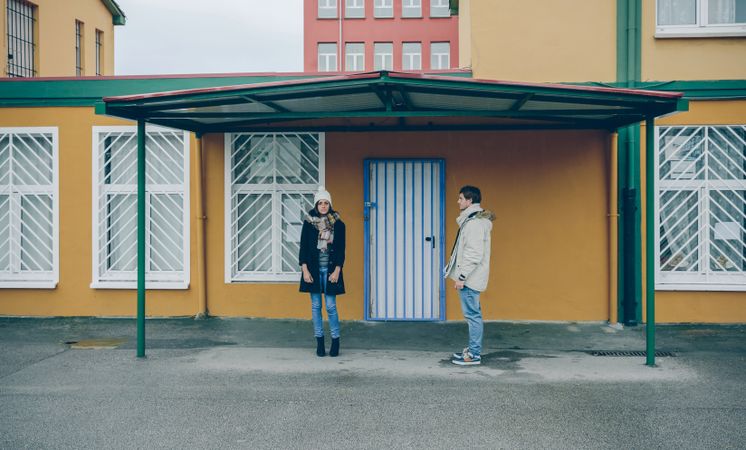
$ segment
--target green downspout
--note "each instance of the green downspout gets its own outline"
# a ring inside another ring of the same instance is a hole
[[[640,180],[640,167],[639,124],[619,129],[619,157],[618,161],[619,171],[619,204],[621,205],[618,265],[619,269],[618,292],[620,315],[626,325],[636,325],[641,315],[640,307],[642,290],[641,273]],[[635,88],[641,77],[640,25],[641,21],[641,0],[617,0],[617,81],[625,87]]]
[[[146,209],[145,205],[146,187],[145,168],[146,170],[145,149],[145,142],[146,138],[145,123],[142,119],[137,121],[137,180],[138,184],[137,199],[137,281],[137,357],[141,358],[145,357],[145,230],[146,224],[145,217]]]
[[[647,117],[646,122],[646,365],[655,366],[655,253],[654,249],[655,223],[654,191],[655,176],[654,172],[655,162],[655,146],[654,117]]]

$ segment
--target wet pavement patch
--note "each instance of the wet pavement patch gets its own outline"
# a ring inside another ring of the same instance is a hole
[[[83,339],[75,341],[65,341],[64,344],[69,345],[71,349],[116,349],[128,340],[124,338],[105,338],[103,339]]]

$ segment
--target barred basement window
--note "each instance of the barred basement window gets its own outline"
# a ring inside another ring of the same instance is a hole
[[[724,126],[677,126],[657,128],[658,157],[657,216],[658,235],[657,256],[657,288],[676,290],[746,290],[746,125]]]
[[[75,20],[75,46],[76,68],[76,76],[83,76],[84,72],[83,53],[83,33],[84,25],[81,21]]]
[[[8,77],[36,77],[36,44],[35,40],[36,14],[36,6],[23,0],[7,0],[7,50],[8,60],[7,73]]]
[[[59,216],[58,193],[58,128],[0,128],[0,288],[54,288],[59,280]]]
[[[93,127],[94,204],[93,209],[93,288],[136,288],[137,272],[137,138],[136,127]],[[147,127],[146,152],[146,282],[148,288],[163,289],[187,289],[189,281],[189,213],[188,176],[189,135],[185,132],[156,127]]]
[[[103,32],[99,30],[95,30],[95,47],[96,45],[95,53],[96,61],[95,59],[96,70],[95,74],[98,76],[101,76],[103,71]]]
[[[299,272],[298,255],[302,222],[306,214],[313,206],[313,195],[319,185],[324,183],[324,135],[311,133],[259,134],[226,134],[225,141],[225,237],[225,279],[226,283],[246,281],[298,281]]]

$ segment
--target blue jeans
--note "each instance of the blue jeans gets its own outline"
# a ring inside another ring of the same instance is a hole
[[[464,286],[459,292],[463,314],[468,325],[469,335],[469,351],[473,356],[481,356],[483,333],[483,324],[480,304],[479,300],[480,292]]]
[[[321,312],[322,294],[324,292],[327,315],[328,315],[331,336],[333,338],[339,338],[340,334],[340,328],[336,303],[336,295],[326,294],[326,286],[328,279],[328,268],[323,266],[320,270],[318,275],[322,293],[310,293],[312,309],[312,315],[315,337],[324,337],[322,310]]]

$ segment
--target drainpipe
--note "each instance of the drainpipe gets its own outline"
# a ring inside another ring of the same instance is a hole
[[[197,199],[196,203],[197,233],[196,239],[197,245],[198,299],[198,310],[196,318],[201,319],[208,317],[206,285],[205,235],[205,223],[207,218],[205,214],[204,201],[203,149],[202,133],[196,133],[196,142],[194,172],[194,176],[196,183],[196,193]]]
[[[145,280],[146,228],[146,176],[145,172],[146,168],[146,136],[145,121],[141,119],[137,121],[137,235],[137,358],[145,358]]]
[[[654,169],[655,165],[655,144],[654,117],[646,117],[646,124],[646,238],[646,352],[646,365],[655,367],[655,262],[654,239],[656,231],[654,218],[655,213],[654,200],[655,191],[654,187],[655,179]]]
[[[618,209],[618,173],[618,132],[612,132],[610,140],[609,175],[609,295],[609,313],[608,320],[611,325],[615,325],[618,320],[617,304],[618,300],[617,292],[618,286],[618,254],[617,250],[618,234],[618,222],[619,218]]]

